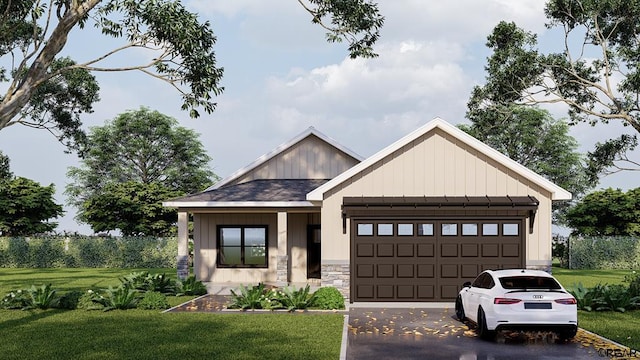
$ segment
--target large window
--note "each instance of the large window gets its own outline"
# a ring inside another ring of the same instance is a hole
[[[268,267],[267,226],[218,226],[218,260],[217,262],[219,267]]]

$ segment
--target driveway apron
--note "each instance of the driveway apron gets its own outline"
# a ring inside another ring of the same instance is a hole
[[[494,360],[557,359],[605,359],[606,345],[599,346],[585,337],[586,333],[580,331],[575,339],[568,342],[558,343],[553,332],[511,333],[499,332],[495,341],[484,341],[477,337],[473,328],[457,320],[452,309],[410,308],[364,308],[352,307],[349,311],[349,321],[347,341],[346,360],[365,359],[462,359],[469,360],[490,359]]]

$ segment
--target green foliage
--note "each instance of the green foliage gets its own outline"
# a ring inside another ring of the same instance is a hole
[[[312,306],[313,307],[325,310],[336,310],[345,309],[345,300],[339,290],[334,287],[322,287],[315,291],[314,296],[314,300]]]
[[[180,296],[185,295],[191,296],[196,295],[196,296],[203,295],[207,294],[207,289],[205,285],[200,281],[195,278],[196,277],[192,275],[182,281],[177,281],[177,292],[176,296]]]
[[[276,291],[276,295],[275,299],[282,304],[283,307],[290,311],[298,309],[306,309],[312,306],[315,299],[315,295],[311,293],[308,283],[305,288],[293,289],[286,287],[279,291]]]
[[[49,222],[49,220],[63,215],[63,210],[61,205],[55,203],[53,198],[55,193],[55,188],[53,184],[45,187],[34,181],[23,177],[16,177],[9,180],[0,182],[0,209],[4,209],[0,213],[0,234],[7,236],[20,236],[45,233],[54,230],[58,223],[53,222]]]
[[[78,308],[81,298],[84,294],[83,292],[75,290],[68,292],[60,297],[58,304],[58,308],[70,310],[74,310]]]
[[[3,298],[0,303],[0,308],[9,309],[21,309],[26,308],[31,304],[31,299],[28,292],[20,289],[20,290],[11,291],[7,294]]]
[[[239,288],[239,293],[232,289],[231,292],[231,302],[228,308],[233,309],[240,309],[244,310],[251,309],[273,309],[272,299],[273,295],[272,290],[266,288],[263,283],[258,283],[260,284],[251,287],[242,285]]]
[[[165,236],[175,231],[173,226],[177,218],[175,209],[163,207],[161,201],[200,191],[210,184],[215,176],[209,169],[210,158],[195,131],[178,126],[176,119],[145,108],[134,111],[125,112],[103,126],[92,128],[88,136],[90,144],[79,168],[71,167],[67,175],[74,181],[65,188],[70,202],[79,209],[78,218],[91,226],[95,232],[119,230],[125,235],[142,235]]]
[[[629,236],[640,235],[640,188],[632,189],[625,192],[619,189],[613,189],[609,188],[604,190],[594,192],[587,195],[567,212],[567,225],[574,229],[574,234],[593,236]]]
[[[147,272],[135,272],[126,276],[121,279],[122,286],[123,286],[142,291],[158,292],[164,294],[176,295],[176,281],[170,277],[166,276],[166,274],[150,274]]]
[[[587,288],[582,285],[582,283],[577,283],[579,284],[574,284],[566,289],[573,295],[577,302],[577,306],[578,310],[591,311],[594,309],[593,307],[597,298],[599,298],[602,294],[602,286],[598,285],[593,288]]]
[[[640,239],[635,237],[575,237],[571,236],[569,240],[568,263],[570,269],[630,269],[640,267]]]
[[[600,296],[595,299],[596,311],[604,311],[608,310],[612,311],[625,312],[626,310],[638,308],[640,304],[640,297],[634,296],[628,291],[628,288],[620,284],[613,285],[605,285]]]
[[[630,273],[625,275],[623,282],[628,283],[628,286],[630,295],[635,296],[633,297],[640,296],[640,273],[639,273],[635,270]]]
[[[54,307],[58,305],[59,298],[56,290],[52,288],[51,284],[47,284],[45,285],[41,285],[40,287],[32,286],[27,292],[29,296],[30,300],[26,308],[48,309]]]
[[[110,287],[104,291],[104,295],[98,295],[92,300],[102,306],[104,311],[108,311],[116,309],[121,310],[136,308],[140,298],[140,292],[137,290],[124,285],[116,288]]]
[[[105,307],[97,301],[100,297],[100,295],[92,290],[88,290],[79,297],[76,308],[86,310],[99,310]]]
[[[159,292],[151,291],[147,291],[137,305],[137,308],[147,310],[162,310],[170,308],[166,295]]]

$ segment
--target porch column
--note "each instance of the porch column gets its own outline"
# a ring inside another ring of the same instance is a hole
[[[189,275],[189,264],[188,241],[188,213],[184,211],[178,211],[178,244],[177,267],[177,274],[178,278],[182,280],[186,279]]]
[[[287,284],[289,279],[288,274],[288,245],[287,240],[288,236],[287,229],[287,212],[278,212],[277,219],[277,257],[276,280],[278,284]]]

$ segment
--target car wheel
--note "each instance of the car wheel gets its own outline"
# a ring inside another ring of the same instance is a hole
[[[495,337],[495,331],[491,331],[487,329],[486,319],[485,314],[481,306],[478,310],[477,325],[477,333],[479,337],[485,340],[493,340]]]
[[[465,319],[465,312],[463,307],[462,300],[460,295],[458,295],[457,299],[456,297],[455,308],[455,312],[457,317],[460,321],[464,321]]]

